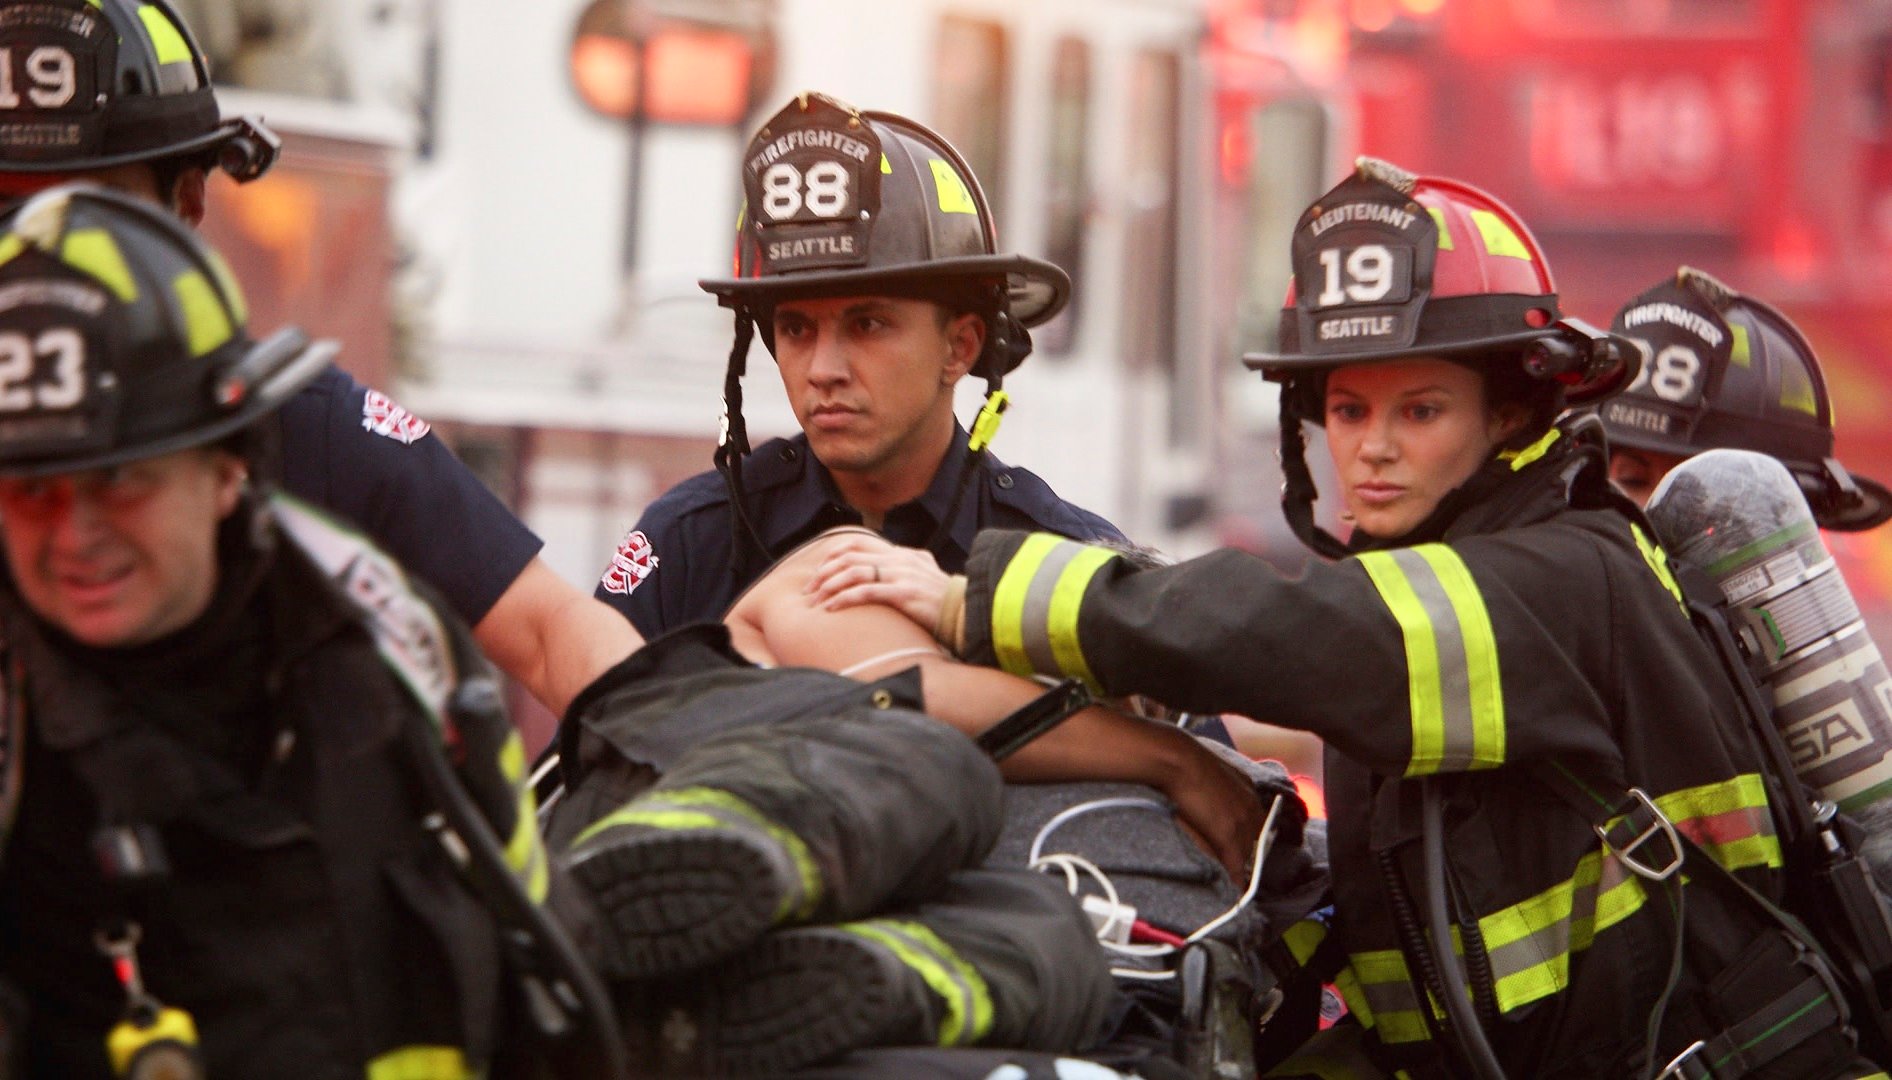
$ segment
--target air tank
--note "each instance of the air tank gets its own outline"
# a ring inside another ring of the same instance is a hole
[[[1652,496],[1646,513],[1670,556],[1703,570],[1720,585],[1749,645],[1757,645],[1764,688],[1771,693],[1774,720],[1800,777],[1825,799],[1835,803],[1866,827],[1868,838],[1861,853],[1883,888],[1892,889],[1892,678],[1793,476],[1773,457],[1748,451],[1718,449],[1694,456],[1671,471]]]

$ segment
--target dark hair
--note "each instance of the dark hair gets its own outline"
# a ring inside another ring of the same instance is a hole
[[[1453,359],[1480,374],[1487,410],[1494,410],[1509,405],[1523,408],[1527,420],[1519,431],[1505,441],[1503,449],[1521,449],[1534,443],[1548,431],[1565,408],[1563,385],[1553,380],[1535,377],[1525,370],[1523,353],[1516,349]]]

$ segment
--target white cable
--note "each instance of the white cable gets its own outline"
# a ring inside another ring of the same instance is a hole
[[[1109,969],[1110,973],[1115,977],[1156,981],[1162,981],[1176,978],[1177,973],[1173,970],[1148,971],[1142,969],[1120,968],[1114,967]]]
[[[1105,940],[1123,924],[1121,912],[1123,906],[1114,885],[1106,874],[1090,860],[1071,853],[1055,853],[1051,855],[1035,858],[1027,867],[1033,870],[1042,870],[1050,866],[1057,866],[1065,872],[1067,890],[1075,897],[1079,895],[1076,871],[1082,870],[1089,874],[1102,888],[1111,912],[1104,924],[1097,928],[1096,933],[1099,943],[1108,946],[1114,944]]]
[[[1276,818],[1281,805],[1281,798],[1278,794],[1274,798],[1257,839],[1253,862],[1247,887],[1240,899],[1227,910],[1186,937],[1186,942],[1193,943],[1201,939],[1233,918],[1252,901],[1258,890],[1263,868],[1272,840]]]
[[[1053,816],[1037,833],[1030,850],[1028,868],[1040,871],[1055,867],[1064,872],[1067,890],[1074,896],[1079,896],[1078,870],[1090,875],[1102,888],[1113,913],[1097,931],[1100,947],[1123,955],[1154,958],[1174,954],[1178,947],[1166,944],[1122,945],[1105,939],[1120,923],[1121,901],[1107,874],[1091,860],[1070,852],[1041,854],[1044,842],[1055,829],[1083,814],[1110,808],[1145,808],[1168,814],[1171,808],[1150,798],[1112,797],[1080,803]],[[1273,799],[1257,839],[1249,879],[1241,897],[1230,907],[1185,937],[1185,943],[1196,943],[1238,915],[1258,893],[1262,872],[1274,838],[1275,826],[1282,801],[1278,794]],[[1111,968],[1111,973],[1117,977],[1164,981],[1175,977],[1175,970],[1150,972],[1140,969]]]

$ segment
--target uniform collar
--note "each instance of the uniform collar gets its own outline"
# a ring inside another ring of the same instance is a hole
[[[822,529],[844,524],[860,524],[860,514],[847,505],[828,469],[812,456],[805,435],[798,435],[787,445],[807,463],[799,481],[783,492],[758,525],[769,550],[778,554]],[[929,485],[919,498],[889,510],[882,532],[891,541],[913,547],[927,544],[950,509],[971,455],[966,430],[955,421],[953,437]],[[965,480],[968,488],[954,513],[946,538],[963,554],[968,553],[977,530],[979,493],[970,489],[980,481],[977,476]]]

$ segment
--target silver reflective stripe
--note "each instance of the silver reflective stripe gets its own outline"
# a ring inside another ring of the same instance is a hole
[[[1415,549],[1399,549],[1388,553],[1404,574],[1429,619],[1437,652],[1443,746],[1437,771],[1457,772],[1469,770],[1475,761],[1475,729],[1469,677],[1469,661],[1457,611],[1432,565]]]
[[[1063,572],[1075,557],[1085,550],[1084,546],[1066,541],[1050,550],[1034,573],[1025,599],[1022,623],[1024,648],[1034,670],[1043,673],[1062,671],[1054,651],[1050,635],[1050,620],[1053,597]]]

